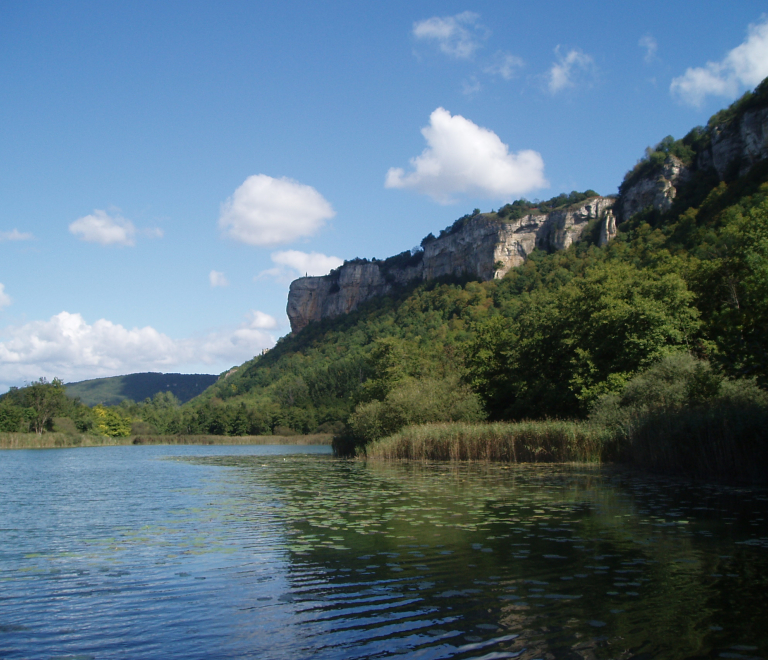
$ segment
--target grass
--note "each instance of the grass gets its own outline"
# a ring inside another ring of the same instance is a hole
[[[82,434],[54,433],[38,435],[33,433],[0,433],[0,449],[27,449],[135,445],[271,445],[275,444],[286,445],[330,445],[333,437],[329,434],[323,434],[280,436],[275,435],[267,436],[174,435],[146,435],[115,438]]]
[[[649,414],[635,422],[629,432],[629,438],[621,457],[625,461],[656,472],[678,473],[697,478],[711,478],[720,481],[756,483],[768,481],[768,409],[756,404],[734,405],[716,405],[706,408]]]
[[[600,462],[608,434],[600,428],[583,422],[567,421],[541,421],[536,422],[502,423],[439,423],[408,427],[393,435],[366,445],[365,456],[372,459],[464,460],[515,462]]]
[[[358,454],[368,459],[400,460],[492,461],[516,463],[553,462],[592,462],[615,461],[653,472],[734,483],[768,483],[768,408],[755,404],[713,405],[707,407],[644,414],[634,419],[624,431],[594,422],[572,421],[537,421],[513,423],[439,423],[408,427],[393,435],[357,448]]]

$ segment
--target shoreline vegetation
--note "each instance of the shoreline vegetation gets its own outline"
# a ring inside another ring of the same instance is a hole
[[[238,436],[206,435],[138,435],[122,437],[97,436],[89,434],[76,434],[51,432],[40,435],[32,433],[0,433],[0,449],[35,449],[141,445],[331,445],[333,437],[329,434]]]

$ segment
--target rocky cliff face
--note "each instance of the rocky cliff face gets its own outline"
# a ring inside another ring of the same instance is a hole
[[[725,126],[716,126],[709,130],[709,144],[698,153],[692,167],[687,167],[675,156],[669,156],[661,168],[640,179],[622,193],[619,207],[621,220],[626,220],[649,206],[663,212],[670,209],[679,187],[690,179],[693,171],[714,169],[721,180],[746,174],[755,163],[768,157],[768,107],[748,110]]]
[[[423,252],[409,257],[407,253],[391,260],[370,262],[359,260],[346,263],[326,276],[299,278],[291,284],[288,299],[287,312],[294,333],[304,328],[308,323],[350,312],[369,299],[388,294],[394,287],[416,280],[427,280],[447,276],[469,276],[484,280],[503,277],[510,269],[521,264],[535,248],[550,251],[565,249],[578,239],[590,220],[600,219],[601,240],[609,240],[616,232],[612,209],[614,198],[594,197],[572,207],[547,214],[530,214],[511,222],[500,218],[495,213],[479,214],[424,245]]]
[[[426,243],[423,252],[412,255],[406,253],[385,261],[359,261],[347,262],[327,276],[301,278],[291,283],[287,310],[293,333],[297,332],[311,322],[348,313],[367,300],[387,294],[395,287],[416,280],[426,280],[446,276],[469,276],[484,280],[503,277],[510,269],[520,265],[536,247],[549,252],[564,249],[578,239],[589,220],[600,219],[599,245],[606,245],[616,234],[616,212],[620,220],[626,220],[649,206],[662,211],[670,210],[679,188],[689,180],[695,170],[715,170],[721,179],[744,175],[755,163],[768,157],[768,107],[755,107],[745,110],[726,124],[707,129],[706,136],[691,167],[686,167],[681,160],[670,154],[663,163],[622,191],[618,204],[614,198],[595,197],[568,208],[545,214],[531,214],[512,221],[498,217],[495,213],[477,215],[457,224],[437,238]]]
[[[661,170],[639,180],[621,195],[621,218],[626,220],[649,206],[661,211],[669,210],[676,195],[677,188],[690,178],[690,170],[676,156],[668,156]]]
[[[757,162],[768,157],[768,108],[756,108],[745,112],[741,117],[724,127],[715,127],[711,132],[711,145],[700,154],[697,161],[697,167],[701,169],[714,168],[721,179],[734,175],[743,176]]]

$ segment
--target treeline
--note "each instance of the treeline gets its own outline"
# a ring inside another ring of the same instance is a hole
[[[707,419],[707,428],[742,428],[756,457],[765,445],[762,389],[768,387],[768,183],[768,161],[761,162],[744,177],[720,181],[714,172],[696,172],[678,191],[670,211],[648,209],[619,224],[617,237],[604,247],[597,246],[597,221],[585,229],[580,242],[553,254],[534,251],[523,265],[493,281],[439,280],[413,284],[366,303],[349,315],[310,324],[295,336],[283,337],[269,353],[249,361],[185,405],[160,395],[139,403],[125,402],[106,411],[128,421],[133,432],[236,435],[334,432],[342,450],[372,443],[414,425],[439,422],[465,423],[566,419],[601,425],[622,446],[649,447],[676,432],[693,438],[696,418]],[[668,392],[651,405],[649,398],[665,381],[659,366],[697,375],[677,389],[688,393],[667,406]],[[57,412],[80,429],[102,429],[93,411]],[[768,103],[768,85],[764,82],[747,101]],[[659,153],[675,153],[677,141],[665,140],[650,154]],[[23,388],[6,397],[25,405]],[[32,420],[15,413],[21,425]],[[740,427],[735,418],[753,420]]]
[[[391,295],[371,301],[347,316],[309,325],[296,336],[283,338],[270,353],[245,365],[189,405],[233,412],[240,406],[304,433],[324,424],[345,424],[348,438],[361,442],[384,436],[410,424],[437,421],[513,420],[554,418],[587,419],[603,396],[616,393],[667,355],[685,353],[706,361],[714,372],[729,380],[749,379],[759,387],[768,386],[768,244],[768,164],[762,162],[745,177],[720,181],[714,172],[697,172],[679,189],[671,210],[664,213],[649,209],[620,224],[618,236],[605,247],[597,247],[597,223],[583,232],[583,240],[566,250],[551,254],[537,252],[503,279],[486,282],[441,280],[413,285]],[[685,156],[684,144],[667,138],[649,153],[650,166],[673,152]],[[765,82],[748,99],[768,101]],[[699,130],[687,141],[698,150],[704,138]],[[565,195],[552,204],[580,201]],[[458,222],[472,220],[475,211]],[[523,201],[514,208],[529,208]]]
[[[43,378],[22,388],[13,388],[0,398],[0,433],[41,433],[52,432],[114,437],[169,435],[214,435],[237,436],[274,435],[288,436],[300,433],[337,433],[344,427],[340,422],[309,426],[305,422],[311,418],[297,409],[288,414],[281,414],[279,407],[256,408],[243,402],[236,405],[225,405],[214,399],[197,406],[183,406],[178,398],[169,392],[160,392],[140,402],[125,399],[113,406],[97,405],[89,407],[76,398],[66,397],[66,388],[59,378],[49,382]]]

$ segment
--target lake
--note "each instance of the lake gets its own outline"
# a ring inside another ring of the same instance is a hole
[[[632,658],[767,658],[768,649],[768,491],[658,478],[608,466],[367,463],[332,459],[329,447],[275,446],[128,446],[0,452],[0,658],[275,658],[519,658],[523,659]]]

